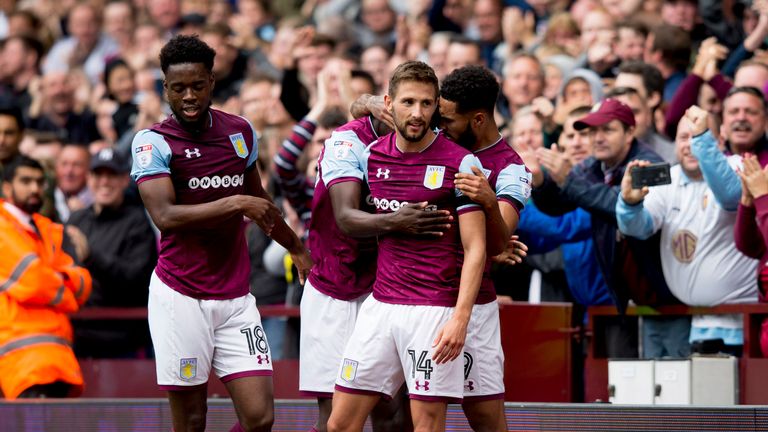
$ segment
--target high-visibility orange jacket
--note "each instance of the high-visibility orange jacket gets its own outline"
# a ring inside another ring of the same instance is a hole
[[[23,224],[4,208],[4,201],[0,199],[0,389],[5,398],[14,399],[26,389],[34,385],[48,384],[59,381],[72,384],[72,397],[82,393],[83,381],[81,370],[72,350],[72,328],[67,314],[77,311],[90,295],[91,277],[86,269],[74,265],[73,259],[62,250],[63,227],[38,214],[31,216],[38,232]]]

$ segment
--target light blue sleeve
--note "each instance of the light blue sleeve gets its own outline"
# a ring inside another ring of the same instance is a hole
[[[527,171],[524,165],[514,164],[510,164],[501,171],[498,175],[496,183],[496,194],[498,200],[505,200],[514,199],[523,207],[530,198],[532,177],[531,173]]]
[[[635,205],[628,205],[619,194],[616,205],[616,216],[618,227],[621,233],[625,235],[640,239],[646,239],[650,237],[654,234],[654,222],[652,216],[644,207],[642,202]]]
[[[322,177],[326,187],[330,187],[334,183],[351,179],[364,180],[367,172],[367,161],[369,153],[367,147],[353,131],[348,131],[333,132],[330,138],[325,141],[324,150],[321,162]]]
[[[457,198],[457,210],[460,214],[469,210],[481,209],[480,205],[472,201],[459,190],[458,188],[454,187],[455,195]],[[478,158],[472,154],[468,154],[462,158],[459,167],[458,172],[475,175],[472,169],[473,166],[479,168],[482,172],[483,168],[482,165]]]
[[[693,138],[691,144],[691,150],[693,155],[698,159],[701,172],[708,186],[712,191],[715,199],[722,208],[727,211],[733,211],[737,210],[741,195],[741,182],[738,176],[729,165],[726,157],[720,150],[717,145],[717,141],[709,130],[707,132]]]
[[[131,146],[132,162],[131,178],[138,183],[143,177],[154,176],[164,174],[170,175],[170,162],[172,153],[168,144],[161,135],[147,129],[138,132],[134,138]]]
[[[257,133],[251,122],[243,117],[242,118],[247,122],[251,129],[253,136],[253,147],[251,150],[247,163],[246,167],[249,168],[256,162],[258,158],[259,144],[258,134]]]

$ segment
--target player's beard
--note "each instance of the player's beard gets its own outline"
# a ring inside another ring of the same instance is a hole
[[[400,135],[407,141],[414,143],[418,142],[422,140],[429,130],[428,124],[423,121],[417,122],[411,121],[407,121],[401,122],[395,119],[396,127]],[[408,128],[409,124],[413,124],[416,123],[420,124],[422,127],[421,131],[415,134],[408,134]]]
[[[474,133],[472,129],[468,124],[466,128],[457,138],[457,144],[467,149],[471,149],[474,148],[477,142],[477,137]]]

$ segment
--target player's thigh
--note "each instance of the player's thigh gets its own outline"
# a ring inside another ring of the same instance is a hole
[[[195,386],[207,383],[214,349],[212,325],[208,317],[202,310],[198,300],[184,295],[168,287],[153,273],[149,288],[148,319],[156,360],[157,382],[163,390],[183,390],[184,387]]]
[[[369,394],[351,393],[336,391],[333,397],[331,414],[326,426],[329,432],[344,431],[361,431],[363,427],[368,415],[376,404],[380,400],[381,396],[376,394]]]
[[[448,321],[453,313],[453,308],[434,306],[419,306],[397,305],[397,311],[392,313],[392,319],[396,322],[394,336],[411,399],[418,399],[426,401],[440,401],[448,403],[459,403],[463,396],[463,362],[460,356],[456,359],[440,364],[433,361],[433,343],[439,332]]]
[[[225,385],[231,396],[241,424],[271,424],[274,418],[274,394],[272,377],[268,376],[246,376],[228,381]]]
[[[238,378],[258,376],[265,377],[272,377],[272,358],[266,334],[261,323],[260,316],[255,303],[255,298],[249,294],[239,298],[217,302],[214,306],[218,309],[213,314],[220,318],[214,329],[214,340],[215,350],[212,362],[212,366],[217,376],[225,383]]]
[[[373,409],[370,416],[373,432],[408,432],[413,430],[407,386],[403,384],[395,396],[391,399],[382,398]]]
[[[410,403],[413,422],[415,432],[441,432],[445,430],[447,403],[438,401],[431,401],[411,399]]]
[[[501,343],[498,305],[495,301],[490,303],[474,306],[471,319],[469,324],[463,353],[464,373],[464,402],[470,402],[474,399],[484,400],[493,399],[503,400],[505,391],[504,382],[504,355]]]
[[[307,280],[301,302],[301,309],[302,313],[300,339],[300,389],[305,396],[328,397],[332,396],[336,379],[344,350],[353,331],[362,299],[358,299],[347,301],[333,298],[318,291]]]
[[[353,332],[346,346],[337,376],[335,390],[354,393],[373,394],[391,398],[403,383],[404,377],[400,359],[395,341],[392,335],[392,318],[395,311],[395,305],[380,302],[370,297],[364,301],[359,313]]]

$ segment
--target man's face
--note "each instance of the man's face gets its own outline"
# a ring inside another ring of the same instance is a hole
[[[449,46],[446,56],[446,62],[448,69],[447,69],[449,73],[454,70],[469,65],[478,65],[482,64],[482,60],[480,56],[480,53],[477,47],[471,44],[451,43]]]
[[[98,39],[100,30],[98,18],[91,7],[83,6],[73,8],[70,14],[68,27],[71,33],[78,41],[82,45],[86,47],[94,47]]]
[[[515,119],[513,125],[512,144],[515,149],[523,149],[527,147],[534,150],[543,147],[543,127],[539,118],[533,114],[526,114],[528,115],[519,116]]]
[[[130,180],[128,174],[119,174],[109,169],[101,168],[89,173],[88,180],[88,185],[93,195],[94,200],[94,204],[104,207],[117,207],[123,202],[124,192],[128,185]]]
[[[0,162],[8,161],[19,153],[19,145],[23,137],[23,134],[16,120],[13,116],[0,114]]]
[[[9,39],[4,45],[2,51],[2,55],[0,58],[0,79],[7,80],[12,80],[19,74],[23,72],[26,67],[27,59],[27,52],[22,43],[22,42],[17,39]]]
[[[633,112],[636,124],[635,129],[635,137],[640,137],[644,136],[651,126],[653,119],[645,101],[637,94],[628,94],[624,95],[618,96],[615,98],[627,105]]]
[[[147,2],[147,4],[152,21],[158,24],[163,30],[168,31],[178,24],[181,15],[179,0],[154,0]]]
[[[581,34],[581,41],[582,49],[586,50],[598,41],[611,41],[615,36],[615,29],[613,20],[607,13],[597,10],[587,13],[582,23]]]
[[[588,129],[584,129],[578,132],[572,125],[582,116],[569,116],[566,120],[563,126],[563,130],[558,141],[558,146],[562,149],[564,153],[574,165],[581,162],[593,154],[593,150],[592,137]]]
[[[311,83],[315,83],[318,75],[325,65],[327,60],[330,56],[332,51],[330,46],[326,45],[320,45],[316,46],[311,46],[298,50],[297,59],[297,68]]]
[[[691,138],[691,134],[688,128],[678,126],[675,141],[676,149],[676,156],[679,161],[684,172],[690,177],[696,177],[700,176],[699,164],[697,159],[692,155],[690,147]]]
[[[3,192],[5,197],[14,205],[29,214],[37,213],[42,206],[42,195],[44,188],[45,180],[43,171],[35,168],[22,166],[18,167],[14,177],[11,182],[3,182]]]
[[[177,120],[184,128],[199,129],[205,123],[211,99],[211,93],[214,83],[214,77],[212,73],[207,71],[203,63],[183,63],[169,66],[164,83],[169,105]]]
[[[533,59],[522,57],[515,60],[510,67],[507,75],[503,83],[504,93],[513,107],[519,107],[527,105],[535,98],[542,95],[544,83],[542,77],[542,71],[539,65]]]
[[[385,103],[393,118],[398,134],[407,141],[414,143],[420,142],[428,132],[432,117],[437,107],[437,96],[434,85],[415,81],[401,81],[393,97],[385,96]]]
[[[390,7],[387,0],[364,0],[361,9],[361,18],[366,27],[376,33],[382,33],[390,31],[394,28],[396,17],[394,12]]]
[[[614,82],[614,88],[623,87],[631,88],[637,91],[641,97],[646,101],[646,105],[648,105],[649,109],[653,110],[653,104],[655,101],[650,99],[646,88],[644,84],[642,74],[622,73],[618,74]]]
[[[104,9],[104,29],[107,34],[117,40],[122,40],[129,39],[133,31],[134,25],[134,21],[132,15],[130,5],[127,3],[117,2],[106,5]]]
[[[205,33],[201,36],[201,40],[211,47],[216,52],[213,69],[214,74],[220,78],[224,78],[231,72],[232,66],[237,56],[237,52],[235,48],[230,45],[228,40],[220,35],[215,33]]]
[[[365,71],[372,75],[377,85],[380,86],[386,81],[387,62],[389,61],[389,54],[383,47],[377,46],[373,46],[364,51],[361,56],[360,67]]]
[[[768,82],[768,68],[760,65],[751,65],[740,68],[736,73],[734,79],[734,86],[739,87],[754,87],[762,91]]]
[[[590,132],[593,136],[594,152],[595,157],[610,167],[618,165],[623,159],[631,144],[633,137],[634,128],[629,128],[625,131],[623,124],[618,120],[613,120],[603,125],[589,128]]]
[[[590,87],[588,83],[582,79],[572,79],[565,87],[563,97],[563,101],[572,104],[569,106],[589,106],[593,105],[592,95]]]
[[[457,104],[444,98],[440,98],[439,109],[441,120],[441,127],[445,135],[451,140],[468,149],[472,149],[477,142],[477,138],[471,127],[471,115],[456,112]]]
[[[429,60],[428,62],[434,69],[437,76],[441,80],[449,73],[447,67],[447,52],[450,45],[447,39],[437,38],[433,37],[430,41],[428,48],[428,56]]]
[[[763,107],[763,102],[756,96],[745,93],[736,93],[726,99],[724,104],[723,121],[721,132],[730,143],[732,151],[737,154],[741,154],[748,151],[754,151],[754,147],[756,143],[765,133],[766,122],[765,117],[765,111]]]
[[[51,72],[43,76],[42,81],[42,89],[47,107],[51,112],[61,115],[65,115],[73,109],[74,101],[74,93],[72,87],[69,82],[67,72]]]
[[[272,101],[272,83],[268,81],[262,81],[243,87],[241,91],[241,114],[246,118],[253,123],[255,128],[260,131],[266,126],[268,111]]]
[[[645,38],[642,34],[635,32],[632,28],[623,27],[618,30],[618,40],[615,48],[617,56],[622,60],[625,61],[633,60],[642,61],[645,47]]]
[[[677,0],[673,2],[664,1],[662,5],[661,12],[661,16],[663,21],[668,24],[679,27],[688,32],[689,32],[694,28],[697,9],[696,5],[686,0]]]
[[[86,185],[89,161],[89,155],[85,147],[75,146],[66,146],[60,153],[55,165],[55,173],[57,186],[66,194],[70,195],[79,193]]]
[[[479,35],[479,39],[484,42],[495,42],[501,39],[501,20],[502,12],[498,7],[496,2],[489,0],[477,0],[474,6],[474,17]]]

